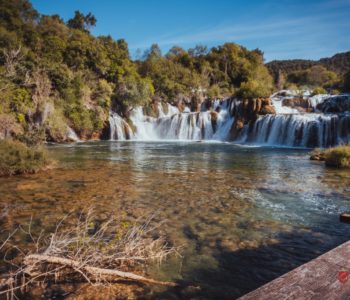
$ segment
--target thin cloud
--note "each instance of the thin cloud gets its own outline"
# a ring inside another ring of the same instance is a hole
[[[163,48],[169,47],[174,45],[185,46],[192,46],[196,44],[204,44],[211,45],[218,44],[229,41],[233,41],[249,47],[250,45],[254,48],[260,47],[266,54],[269,58],[273,55],[287,57],[295,57],[300,54],[304,57],[325,53],[327,48],[323,45],[328,44],[328,49],[334,49],[329,44],[330,40],[336,40],[341,38],[342,30],[350,30],[349,13],[347,10],[335,11],[329,9],[333,7],[347,6],[349,1],[325,1],[322,6],[308,7],[316,14],[308,16],[296,17],[279,15],[278,17],[268,19],[263,17],[264,22],[252,23],[254,21],[249,20],[233,23],[222,23],[214,27],[208,27],[192,32],[167,34],[167,35],[149,40],[137,45],[132,46],[134,49],[139,48],[143,49],[150,46],[152,42],[156,42]]]

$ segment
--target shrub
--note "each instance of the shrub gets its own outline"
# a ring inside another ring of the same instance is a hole
[[[71,122],[72,126],[75,131],[80,133],[87,132],[92,132],[94,128],[94,125],[92,120],[91,119],[91,115],[89,110],[84,107],[79,107],[79,106],[74,108],[68,113],[68,118]]]
[[[327,94],[327,92],[324,88],[320,87],[316,87],[312,92],[312,95],[325,94]]]
[[[0,140],[0,176],[6,176],[27,173],[35,173],[47,166],[49,162],[46,153],[43,149],[39,148],[33,148],[29,147],[24,144],[17,141],[5,140]]]
[[[219,85],[215,84],[213,85],[209,88],[207,92],[207,96],[211,99],[215,99],[219,97],[220,97],[221,93],[221,91]]]
[[[66,138],[67,130],[67,126],[66,121],[63,114],[61,110],[55,109],[51,114],[49,119],[47,121],[46,128],[46,132],[50,139],[54,141],[58,141],[63,142]]]
[[[268,87],[264,86],[263,84],[259,82],[254,80],[249,80],[251,81],[243,82],[240,86],[240,87],[236,92],[236,96],[239,98],[250,99],[262,97],[267,97],[270,95],[270,91]]]
[[[340,146],[327,150],[326,149],[325,160],[326,166],[328,166],[340,168],[349,168],[350,166],[350,146]]]
[[[45,132],[45,128],[43,127],[35,126],[31,125],[27,125],[23,134],[19,135],[18,135],[17,139],[21,142],[26,144],[28,146],[35,146],[43,144],[43,143],[46,139]]]
[[[23,128],[17,122],[16,117],[11,114],[1,114],[0,112],[0,139],[19,136],[23,132]]]

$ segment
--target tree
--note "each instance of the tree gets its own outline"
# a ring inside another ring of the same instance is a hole
[[[73,18],[68,20],[67,25],[71,28],[89,32],[91,28],[91,27],[95,26],[97,21],[95,17],[90,12],[86,15],[85,15],[79,11],[75,11],[75,14]]]
[[[16,49],[3,49],[2,51],[4,59],[5,73],[6,77],[13,77],[17,75],[17,70],[24,56],[21,46],[20,46]]]
[[[162,57],[162,53],[160,48],[158,44],[152,44],[150,48],[151,49],[149,49],[145,51],[143,56],[144,60],[151,60],[158,59]]]
[[[190,48],[188,51],[189,55],[192,57],[199,57],[204,56],[208,54],[208,50],[207,46],[201,45],[197,45],[193,48]]]
[[[346,92],[350,92],[350,71],[348,71],[344,76],[343,91]]]
[[[286,79],[284,73],[280,70],[279,69],[278,74],[276,85],[279,90],[282,90],[283,89],[286,82]]]
[[[305,70],[292,72],[288,76],[288,81],[300,85],[305,85],[311,87],[322,87],[326,88],[333,87],[338,84],[339,80],[337,74],[333,72],[328,70],[324,67],[320,65],[315,65]]]
[[[38,12],[32,7],[31,3],[27,0],[13,0],[9,1],[3,0],[0,3],[0,26],[4,27],[10,31],[16,31],[19,36],[23,36],[23,29],[24,25],[28,25],[32,23],[36,22],[39,16]]]
[[[154,88],[151,80],[146,78],[142,78],[136,73],[127,76],[120,82],[116,90],[115,97],[117,101],[122,107],[122,111],[125,116],[129,110],[136,107],[145,105],[150,102],[152,97],[154,94]]]
[[[173,46],[168,52],[165,57],[171,60],[175,60],[180,58],[187,54],[187,52],[182,48],[177,46]]]

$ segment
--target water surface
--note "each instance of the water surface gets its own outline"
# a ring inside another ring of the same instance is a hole
[[[165,235],[169,242],[182,248],[182,257],[172,258],[160,267],[154,266],[148,269],[149,276],[159,279],[174,280],[201,286],[201,291],[188,289],[179,291],[154,288],[145,297],[173,298],[232,299],[247,292],[342,243],[350,238],[350,225],[339,222],[339,214],[350,209],[350,171],[326,169],[322,163],[310,161],[307,150],[248,147],[242,147],[226,143],[116,142],[91,142],[71,145],[49,145],[49,152],[59,162],[58,168],[39,174],[0,179],[0,207],[8,206],[8,216],[3,218],[0,225],[3,231],[13,229],[19,224],[27,224],[32,217],[34,229],[53,228],[58,220],[71,211],[78,212],[92,204],[102,216],[114,211],[126,220],[134,220],[140,217],[155,214],[154,223],[167,220],[159,229],[159,233]]]

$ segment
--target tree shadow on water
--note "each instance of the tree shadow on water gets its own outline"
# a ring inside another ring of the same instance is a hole
[[[292,231],[284,232],[280,232],[276,237],[276,242],[271,244],[262,244],[255,248],[251,248],[241,249],[236,251],[228,249],[222,246],[220,238],[217,239],[216,248],[213,255],[218,263],[218,268],[202,268],[194,269],[183,274],[183,280],[178,283],[182,286],[178,288],[169,288],[164,291],[152,294],[150,299],[235,299],[251,291],[297,267],[313,259],[350,239],[350,225],[344,225],[349,227],[349,233],[344,236],[339,235],[337,236],[321,233],[316,229],[296,229]],[[201,288],[193,288],[198,285]],[[338,226],[344,226],[343,223]]]

